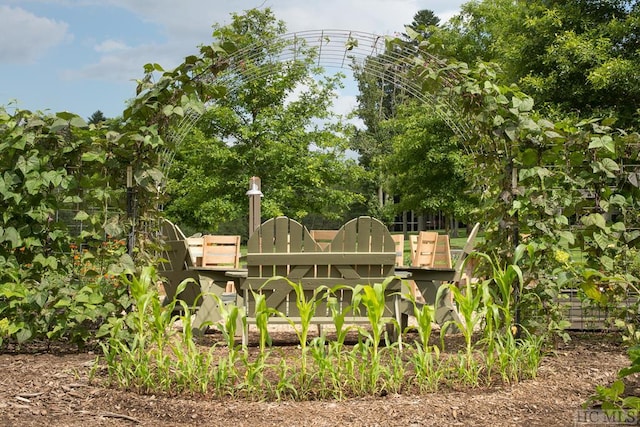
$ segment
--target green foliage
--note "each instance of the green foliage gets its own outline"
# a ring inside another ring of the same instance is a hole
[[[636,345],[628,348],[628,355],[631,362],[630,366],[622,369],[618,373],[618,378],[609,387],[601,386],[597,386],[595,392],[584,405],[586,407],[595,404],[599,404],[605,412],[611,415],[622,417],[621,420],[625,420],[627,416],[637,418],[640,414],[640,397],[627,393],[624,379],[630,376],[637,375],[640,371],[640,346]]]
[[[119,313],[129,305],[126,287],[115,277],[125,268],[133,267],[122,240],[118,239],[124,232],[120,201],[122,197],[121,174],[111,173],[121,167],[121,147],[115,132],[95,127],[88,129],[83,119],[70,113],[59,113],[49,116],[16,109],[12,115],[0,107],[0,209],[3,213],[0,218],[0,281],[3,285],[0,294],[0,312],[7,321],[1,339],[20,343],[36,339],[60,340],[67,339],[79,344],[85,343],[102,323]]]
[[[434,116],[431,107],[406,104],[398,107],[399,112],[395,119],[388,122],[384,126],[393,127],[393,151],[385,158],[384,167],[387,178],[386,188],[400,200],[394,206],[397,214],[403,211],[414,211],[422,214],[440,212],[458,218],[466,218],[475,204],[474,197],[467,194],[470,158],[464,154],[451,131],[442,120]]]
[[[225,88],[226,96],[211,103],[197,125],[197,130],[178,147],[168,187],[171,199],[166,208],[167,215],[181,223],[202,230],[216,231],[220,224],[243,220],[247,214],[246,189],[250,176],[260,176],[263,188],[262,212],[265,218],[283,214],[300,219],[312,214],[320,214],[330,219],[341,219],[352,203],[360,198],[353,190],[359,171],[358,166],[345,158],[346,143],[343,135],[346,131],[331,111],[336,89],[341,85],[341,76],[321,76],[322,70],[316,67],[314,51],[308,47],[290,44],[280,37],[286,32],[283,22],[277,21],[270,9],[262,11],[251,10],[242,15],[234,14],[231,25],[214,27],[215,42],[223,46],[231,44],[242,54],[236,61],[242,61],[242,67],[221,71],[218,79]],[[286,63],[276,60],[282,53],[295,48],[301,59]]]
[[[614,117],[622,128],[637,127],[635,118],[640,87],[637,77],[640,65],[635,46],[638,11],[634,1],[628,0],[609,2],[575,0],[567,1],[518,1],[501,0],[472,2],[462,5],[460,14],[432,33],[430,39],[432,46],[442,54],[471,64],[479,60],[497,62],[505,72],[499,75],[500,81],[506,84],[516,83],[549,111],[579,112],[586,117],[595,116]]]

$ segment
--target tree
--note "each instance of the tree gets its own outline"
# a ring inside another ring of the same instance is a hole
[[[330,110],[342,76],[322,76],[323,70],[315,66],[314,52],[303,46],[295,47],[280,38],[286,31],[284,23],[276,20],[270,9],[261,11],[253,9],[242,15],[234,14],[229,26],[214,26],[214,36],[218,45],[232,44],[239,54],[233,58],[240,65],[217,76],[217,84],[224,85],[225,96],[213,103],[198,123],[198,130],[179,147],[168,187],[171,199],[166,208],[167,214],[188,226],[214,231],[220,224],[237,220],[244,221],[247,213],[247,198],[245,194],[250,176],[261,177],[264,196],[262,203],[263,216],[286,215],[300,220],[313,213],[330,218],[342,218],[353,202],[361,198],[352,190],[359,171],[354,162],[345,159],[346,141],[343,127]],[[276,59],[283,49],[300,49],[297,61],[280,62]]]
[[[470,63],[478,61],[491,61],[500,64],[504,72],[500,79],[507,84],[516,83],[527,93],[535,98],[539,106],[549,112],[575,113],[584,117],[597,116],[617,117],[619,127],[636,128],[637,111],[640,106],[640,64],[637,30],[640,19],[639,1],[621,0],[612,1],[592,0],[498,0],[465,3],[458,16],[431,36],[432,47],[442,54]]]
[[[422,35],[423,37],[427,38],[431,35],[432,27],[437,27],[440,23],[440,18],[436,16],[432,10],[426,9],[422,9],[415,14],[412,23],[407,26],[414,31]]]
[[[107,120],[107,118],[106,118],[101,110],[96,110],[88,119],[88,123],[96,125]]]
[[[443,210],[452,215],[463,211],[453,199],[462,197],[462,191],[454,191],[439,200],[440,190],[438,181],[446,182],[445,175],[457,176],[445,158],[450,155],[455,156],[456,145],[449,142],[452,136],[442,121],[435,116],[432,106],[417,107],[403,89],[412,62],[400,59],[414,54],[418,57],[418,42],[407,35],[401,41],[388,45],[388,51],[379,57],[368,58],[362,67],[354,72],[359,88],[357,115],[364,121],[366,129],[357,131],[352,140],[352,148],[359,153],[361,165],[369,172],[371,191],[377,191],[378,207],[388,219],[403,211],[415,210],[420,213],[431,213]],[[412,23],[406,27],[416,38],[427,39],[439,23],[439,19],[430,9],[416,12]],[[402,110],[402,116],[398,116],[398,110]],[[388,58],[396,58],[395,63]],[[393,197],[384,197],[385,193]]]
[[[470,185],[466,178],[469,174],[469,160],[459,145],[451,129],[431,112],[430,107],[413,102],[401,106],[399,113],[388,125],[394,127],[393,150],[386,160],[385,165],[390,180],[389,188],[399,199],[396,207],[397,211],[415,211],[421,214],[432,213],[440,211],[455,218],[464,218],[477,203],[468,192]]]

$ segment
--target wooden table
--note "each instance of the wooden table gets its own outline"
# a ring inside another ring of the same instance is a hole
[[[456,271],[452,268],[436,268],[403,266],[395,267],[395,272],[397,276],[404,280],[414,280],[426,303],[435,307],[435,320],[439,325],[443,325],[447,321],[451,320],[456,321],[460,320],[458,313],[449,292],[443,293],[442,298],[436,303],[436,298],[439,287],[444,282],[452,282]],[[404,310],[410,313],[412,311]]]

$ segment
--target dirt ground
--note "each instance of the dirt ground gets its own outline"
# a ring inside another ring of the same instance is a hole
[[[446,390],[424,395],[392,395],[335,401],[281,402],[251,402],[236,400],[213,400],[201,396],[173,398],[138,394],[102,387],[98,381],[89,382],[88,376],[96,358],[97,353],[72,351],[63,346],[46,348],[33,346],[0,354],[0,426],[209,426],[388,426],[475,425],[508,426],[521,425],[544,426],[575,426],[576,413],[598,385],[608,385],[614,380],[617,370],[629,364],[624,348],[611,336],[600,334],[574,334],[571,343],[560,345],[555,353],[544,358],[537,378],[510,385],[473,389],[464,391]],[[295,344],[289,338],[275,336],[273,341],[284,347]]]

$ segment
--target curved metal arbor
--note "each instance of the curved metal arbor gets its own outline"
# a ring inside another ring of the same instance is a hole
[[[463,139],[467,138],[470,132],[467,119],[462,121],[453,95],[446,95],[430,93],[424,90],[415,71],[418,66],[440,72],[440,78],[443,86],[453,87],[461,78],[460,74],[447,69],[443,61],[431,55],[419,52],[417,47],[409,43],[392,43],[390,37],[350,30],[309,30],[282,35],[277,41],[282,42],[284,48],[275,54],[270,54],[265,43],[255,43],[233,53],[227,59],[228,68],[219,75],[210,71],[197,77],[205,83],[223,83],[231,93],[238,89],[240,85],[269,75],[275,71],[268,67],[260,67],[251,74],[244,71],[243,63],[266,55],[270,63],[290,63],[304,59],[313,59],[317,66],[324,68],[352,69],[357,68],[376,78],[400,88],[405,94],[413,97],[432,107],[437,115],[446,122],[451,129]],[[167,142],[174,147],[180,143],[200,118],[201,114],[193,110],[188,110],[176,128],[167,137]],[[168,172],[173,158],[173,150],[167,150],[163,155],[164,159],[163,172]]]

